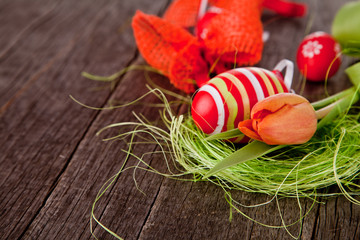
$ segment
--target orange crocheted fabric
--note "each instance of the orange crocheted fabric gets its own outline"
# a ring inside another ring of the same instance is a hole
[[[235,66],[252,65],[260,61],[263,48],[262,34],[263,30],[261,21],[260,20],[260,12],[257,5],[253,4],[255,0],[245,2],[250,3],[243,7],[248,11],[242,11],[241,14],[231,11],[222,8],[220,13],[212,17],[206,27],[206,33],[199,37],[203,43],[205,58],[214,68],[216,73],[220,73],[229,69]]]
[[[198,20],[198,14],[200,6],[200,0],[177,0],[172,3],[166,11],[163,17],[166,20],[176,25],[188,28],[195,26]]]
[[[165,13],[163,18],[145,14],[139,11],[134,16],[132,24],[136,41],[141,54],[150,65],[159,70],[170,79],[171,83],[176,87],[187,93],[195,91],[195,85],[202,86],[209,78],[209,70],[217,74],[237,66],[255,64],[260,61],[263,47],[262,35],[261,10],[263,5],[286,16],[299,16],[305,13],[304,6],[300,4],[294,4],[285,0],[208,0],[210,7],[204,15],[198,13],[203,0],[176,0],[170,6]],[[195,36],[189,32],[189,28],[195,28]]]
[[[192,93],[195,89],[196,80],[200,82],[208,80],[208,67],[201,55],[200,44],[197,40],[197,38],[184,29],[165,20],[155,16],[145,14],[139,11],[138,10],[133,19],[132,24],[136,41],[139,49],[146,61],[153,67],[161,71],[164,75],[168,76],[173,85],[187,93]]]
[[[199,36],[200,40],[203,45],[204,55],[206,60],[217,74],[225,71],[234,66],[253,65],[260,61],[263,47],[262,34],[262,24],[260,20],[261,11],[263,0],[210,0],[209,3],[212,6],[217,7],[216,14],[206,23],[206,34],[203,34],[203,37]],[[169,7],[164,16],[165,19],[184,27],[192,27],[203,23],[201,18],[198,22],[196,16],[198,15],[200,4],[200,0],[177,0]],[[208,17],[205,14],[204,18]]]

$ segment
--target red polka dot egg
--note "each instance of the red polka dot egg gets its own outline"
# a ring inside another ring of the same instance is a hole
[[[341,63],[340,55],[341,49],[339,44],[335,40],[332,36],[324,32],[315,32],[307,36],[306,36],[299,46],[297,53],[297,65],[302,75],[304,75],[308,80],[313,81],[322,81],[333,76],[338,70]]]

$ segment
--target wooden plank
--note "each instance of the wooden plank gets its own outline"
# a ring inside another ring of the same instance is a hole
[[[1,93],[0,97],[1,113],[18,97],[37,80],[39,76],[48,70],[49,66],[53,64],[58,59],[63,57],[73,46],[81,29],[84,29],[89,22],[97,13],[95,8],[101,8],[101,2],[99,2],[91,8],[80,1],[71,6],[75,9],[79,9],[76,11],[69,11],[71,5],[66,1],[59,5],[45,5],[49,8],[43,11],[44,13],[38,17],[33,17],[29,16],[28,23],[20,32],[20,37],[16,35],[9,42],[8,47],[3,50],[0,60],[2,62],[0,72],[2,76],[6,77],[7,81],[2,81]],[[21,8],[15,5],[8,12],[9,15]],[[18,27],[15,20],[9,22],[9,26],[16,29]],[[1,30],[7,31],[6,28]]]
[[[109,91],[91,91],[92,86],[100,86],[78,77],[83,69],[99,74],[109,74],[123,68],[135,56],[135,46],[129,29],[115,36],[109,34],[119,28],[119,22],[123,22],[139,8],[156,14],[167,5],[166,1],[146,3],[142,1],[121,1],[101,1],[98,7],[91,8],[86,1],[80,1],[78,7],[72,8],[69,1],[48,16],[57,24],[67,11],[75,16],[84,15],[83,23],[74,24],[69,31],[78,34],[58,40],[64,30],[59,33],[52,32],[45,37],[58,42],[50,48],[43,48],[48,54],[41,60],[44,64],[29,63],[30,68],[24,67],[22,71],[29,76],[18,80],[20,84],[5,97],[4,112],[0,122],[1,135],[0,152],[7,153],[0,158],[1,168],[7,170],[0,173],[0,217],[5,220],[0,223],[0,238],[47,239],[51,238],[90,239],[89,224],[90,206],[102,184],[117,172],[126,156],[121,150],[127,147],[125,142],[104,143],[95,135],[98,130],[108,124],[134,120],[131,111],[143,114],[153,120],[159,119],[157,112],[145,105],[137,105],[119,110],[98,112],[80,107],[67,97],[69,93],[83,102],[93,106],[103,106],[107,100],[131,101],[146,92],[143,72],[132,72],[126,75],[113,94]],[[134,172],[130,169],[122,174],[111,189],[98,204],[95,213],[107,227],[127,239],[291,239],[284,229],[270,229],[259,225],[234,212],[233,221],[228,220],[230,209],[220,188],[208,182],[193,183],[165,178],[147,171],[136,170],[136,180],[145,195],[138,191],[133,180]],[[325,205],[316,205],[303,222],[302,239],[350,239],[359,235],[359,224],[358,209],[343,197],[329,199]],[[263,59],[259,65],[270,69],[281,59],[285,57],[294,60],[296,47],[302,38],[308,19],[280,19],[266,27],[272,34],[265,50]],[[322,7],[318,2],[308,1],[312,9],[317,13],[312,30],[328,30],[332,15],[341,4],[334,1]],[[272,204],[262,208],[243,208],[242,210],[259,221],[269,224],[281,225],[276,205]],[[281,199],[280,204],[286,223],[298,218],[299,210],[294,199]],[[267,196],[234,191],[233,196],[242,203],[249,205],[268,200]],[[165,172],[164,157],[151,153],[144,159],[155,168]],[[314,93],[322,93],[322,88],[310,83],[305,90],[305,95],[311,98],[320,98]],[[156,145],[139,145],[134,152],[139,154],[157,151]],[[330,80],[330,89],[335,92],[346,87],[349,82]],[[13,59],[20,59],[22,49],[8,52],[5,63]],[[110,239],[110,235],[96,225],[94,234],[101,239]],[[312,204],[311,200],[302,200],[303,211],[307,211]],[[115,128],[104,133],[101,137],[112,136],[118,132]],[[44,23],[41,30],[31,32],[39,35],[50,28]],[[153,75],[152,80],[167,82],[165,78]],[[42,44],[35,42],[29,49],[40,49]],[[293,234],[297,234],[299,225],[289,228]],[[153,95],[145,100],[149,103],[157,102]],[[131,158],[126,166],[136,165],[136,160]],[[59,25],[65,30],[69,20]],[[143,64],[141,58],[134,63]],[[54,51],[56,44],[60,47]]]
[[[135,120],[131,115],[132,110],[151,117],[154,110],[145,106],[139,105],[133,108],[126,108],[113,111],[102,111],[79,146],[70,163],[61,177],[56,187],[25,235],[27,237],[39,239],[45,239],[49,236],[65,236],[84,239],[90,238],[89,223],[90,208],[98,191],[108,178],[115,174],[123,163],[125,155],[121,150],[127,148],[126,143],[119,141],[105,144],[94,136],[99,129],[111,123]],[[130,170],[120,176],[109,196],[105,196],[99,204],[95,212],[99,217],[103,214],[109,214],[104,221],[105,226],[111,223],[117,232],[124,233],[123,237],[127,239],[134,239],[140,230],[151,206],[153,199],[157,194],[162,177],[138,170],[135,177],[139,182],[140,188],[146,193],[147,197],[137,190],[133,182],[133,172]],[[148,91],[145,87],[141,72],[133,72],[124,78],[112,99],[127,101],[133,100]],[[155,166],[160,168],[165,166],[161,157],[150,155],[146,161],[156,162]],[[136,147],[136,153],[154,152],[154,145]],[[106,131],[102,137],[111,136],[117,133],[117,130]],[[128,87],[134,86],[138,86],[137,92],[129,91]],[[100,239],[104,233],[101,229],[95,232]],[[132,166],[137,162],[132,158],[126,166]],[[155,102],[155,96],[145,99],[149,102]]]
[[[10,51],[11,46],[13,46],[19,41],[23,39],[24,34],[28,34],[39,24],[41,24],[42,20],[53,10],[56,5],[50,2],[35,1],[33,2],[17,0],[18,1],[10,1],[2,0],[0,3],[0,30],[1,34],[0,39],[1,46],[0,47],[0,59],[3,58],[6,52]],[[26,9],[26,11],[22,10]]]
[[[149,219],[144,227],[139,239],[246,239],[292,239],[284,229],[274,229],[262,226],[247,219],[233,210],[233,217],[231,221],[229,219],[231,208],[225,200],[224,192],[213,184],[204,182],[192,183],[181,182],[166,179],[160,191],[159,195],[150,214]],[[240,207],[240,211],[259,222],[274,226],[282,226],[275,200],[272,203],[263,207]],[[297,204],[296,199],[281,199],[279,203],[283,212],[283,216],[286,224],[292,223],[298,220],[299,216],[299,210]],[[249,206],[262,203],[271,199],[271,197],[260,194],[252,194],[244,192],[233,192],[232,197],[245,205]],[[300,233],[304,235],[309,227],[312,231],[313,220],[316,213],[316,207],[309,215],[303,225],[303,232],[300,231],[300,224],[295,224],[294,227],[289,227],[289,231],[295,236]],[[309,209],[308,200],[301,200],[304,213]]]
[[[136,55],[136,48],[128,21],[138,8],[157,12],[163,3],[145,5],[138,1],[101,1],[91,4],[87,1],[63,1],[49,15],[47,19],[34,29],[26,33],[11,51],[7,53],[1,65],[1,83],[17,81],[14,87],[9,85],[1,96],[4,101],[0,123],[1,135],[0,152],[5,153],[0,156],[1,168],[7,170],[0,173],[1,192],[0,197],[1,220],[0,227],[0,237],[13,239],[22,236],[45,203],[49,195],[63,172],[68,166],[73,153],[94,119],[98,112],[87,110],[70,100],[69,94],[80,97],[90,105],[103,106],[111,92],[107,90],[94,92],[89,88],[99,86],[79,77],[82,70],[90,69],[99,74],[108,74],[125,67]],[[21,74],[14,70],[23,66]],[[86,96],[80,94],[88,92]],[[117,31],[122,27],[122,32]]]
[[[324,204],[320,204],[318,211],[318,213],[314,227],[313,235],[313,239],[359,239],[360,235],[360,225],[360,209],[359,205],[353,204],[348,200],[343,197],[335,197],[328,199],[323,199]],[[335,186],[329,189],[336,189],[336,186]]]

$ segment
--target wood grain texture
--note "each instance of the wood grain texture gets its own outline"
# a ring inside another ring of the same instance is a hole
[[[158,110],[142,104],[120,109],[98,111],[84,108],[70,99],[69,95],[90,106],[103,107],[114,101],[129,102],[147,93],[146,78],[143,71],[132,71],[121,77],[115,88],[85,79],[81,75],[82,71],[103,75],[109,75],[132,64],[146,64],[138,54],[130,26],[130,21],[136,10],[161,15],[168,4],[168,0],[154,1],[137,0],[127,1],[111,0],[89,1],[52,1],[0,0],[0,154],[0,219],[0,239],[92,239],[89,222],[91,206],[101,186],[120,169],[127,154],[122,150],[129,148],[126,141],[104,142],[100,139],[116,135],[119,129],[110,129],[96,137],[98,131],[109,124],[137,120],[132,113],[142,114],[152,121],[159,120]],[[192,182],[170,179],[144,170],[132,168],[122,173],[96,206],[95,214],[103,224],[125,239],[292,239],[284,229],[265,227],[246,218],[229,207],[222,189],[209,182]],[[296,48],[306,33],[320,30],[329,32],[333,16],[345,1],[308,1],[310,15],[302,19],[281,19],[268,11],[263,14],[264,28],[270,32],[270,39],[265,45],[262,61],[257,65],[270,69],[283,57],[295,61]],[[302,222],[302,230],[298,222],[288,230],[302,239],[360,239],[360,213],[359,206],[352,204],[342,196],[327,199],[319,198],[322,203],[313,204],[311,199],[301,199],[302,212],[312,209]],[[270,225],[282,225],[276,201],[265,206],[256,208],[240,207],[241,211],[259,222]],[[164,157],[156,152],[160,150],[159,145],[136,145],[132,152],[138,155],[147,154],[143,160],[159,171],[167,172]],[[286,223],[291,223],[299,219],[299,208],[295,199],[279,199],[279,205]],[[329,94],[343,90],[350,85],[343,71],[353,59],[346,59],[339,74],[328,82]],[[269,200],[270,196],[237,191],[232,193],[233,198],[245,205],[252,205]],[[302,93],[312,101],[325,96],[323,85],[308,83]],[[165,77],[150,73],[152,80],[175,92]],[[95,223],[94,232],[99,239],[115,239]],[[296,70],[294,89],[301,92],[300,77]],[[151,94],[142,102],[149,103],[159,103],[158,99]],[[126,163],[125,168],[138,164],[132,156]],[[229,222],[230,211],[234,212],[233,217]],[[311,20],[313,24],[308,30],[307,26]]]
[[[10,51],[1,65],[1,78],[6,85],[1,88],[3,101],[0,126],[1,132],[1,168],[7,170],[0,173],[1,192],[0,197],[0,205],[2,221],[0,225],[0,238],[14,239],[22,236],[45,203],[54,188],[71,161],[73,153],[78,147],[79,143],[99,112],[85,109],[71,100],[69,94],[76,96],[89,105],[102,107],[111,94],[109,90],[93,92],[90,88],[98,86],[89,84],[89,80],[81,79],[80,74],[82,70],[90,70],[100,74],[109,74],[125,67],[137,54],[129,22],[136,9],[141,9],[156,12],[165,7],[164,3],[148,4],[137,1],[128,2],[110,1],[99,1],[90,5],[88,1],[65,1],[58,4],[45,21],[21,39],[14,50]],[[86,207],[81,208],[82,213],[88,214],[89,202]],[[28,64],[21,74],[12,69],[21,68]],[[103,31],[106,25],[106,36]]]

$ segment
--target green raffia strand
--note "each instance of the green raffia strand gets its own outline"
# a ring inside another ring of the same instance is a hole
[[[227,139],[243,136],[242,132],[238,129],[236,128],[225,132],[223,132],[216,134],[208,136],[206,139],[208,141],[212,140]]]
[[[111,82],[115,80],[123,75],[128,72],[134,70],[140,70],[149,71],[153,72],[160,73],[159,71],[154,68],[151,67],[146,65],[132,65],[128,67],[123,69],[120,71],[113,74],[109,76],[100,76],[91,74],[86,72],[82,72],[81,74],[82,76],[91,80],[98,81],[107,82]]]
[[[90,214],[90,231],[92,235],[95,239],[98,239],[94,233],[93,220],[98,224],[111,235],[120,240],[124,240],[122,238],[112,231],[107,227],[99,220],[97,218],[94,213],[96,206],[97,203],[106,192],[114,183],[123,170],[131,154],[132,145],[135,134],[134,132],[130,132],[127,134],[131,136],[131,137],[128,150],[126,152],[126,156],[120,169],[117,173],[105,182],[98,192],[98,193],[94,202],[93,202]]]
[[[360,17],[359,13],[360,11],[360,1],[353,1],[355,2],[350,2],[344,5],[337,13],[333,21],[332,26],[332,34],[335,38],[341,45],[344,54],[352,55],[356,56],[360,56],[360,33],[359,29]]]

